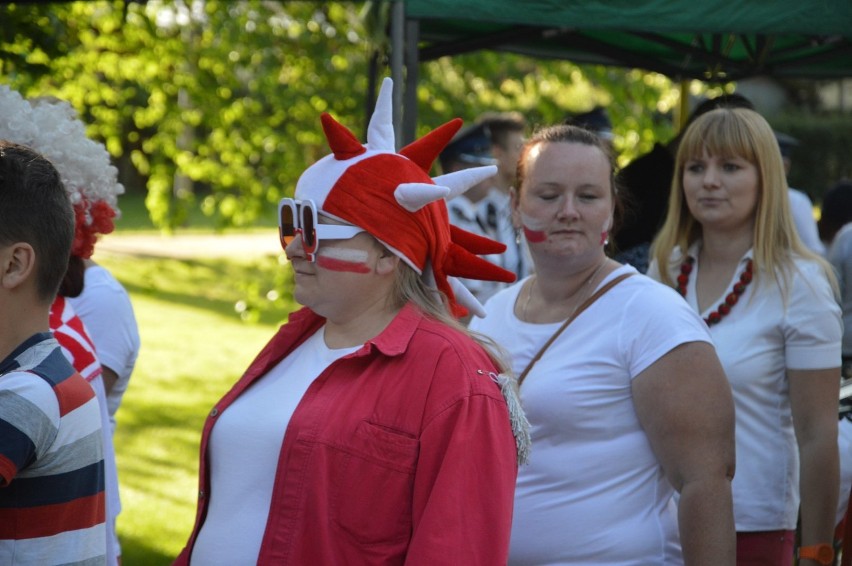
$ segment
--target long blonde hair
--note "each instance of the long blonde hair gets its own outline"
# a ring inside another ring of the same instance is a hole
[[[438,290],[427,287],[420,275],[404,262],[400,261],[397,268],[392,293],[389,299],[391,306],[398,309],[410,302],[417,306],[426,316],[449,326],[468,336],[485,349],[501,373],[510,374],[511,371],[507,356],[501,347],[485,335],[471,331],[451,315],[448,306],[446,299]]]
[[[702,228],[689,210],[683,195],[683,173],[686,162],[706,154],[724,158],[740,157],[753,164],[758,172],[758,202],[756,207],[753,240],[753,259],[756,279],[760,272],[774,274],[785,298],[795,268],[794,257],[800,257],[818,262],[836,293],[837,283],[830,266],[821,258],[806,248],[796,232],[790,208],[787,182],[781,156],[773,130],[763,117],[755,111],[743,108],[720,108],[707,113],[696,119],[685,132],[678,148],[665,222],[654,240],[651,253],[659,268],[661,282],[671,286],[675,285],[670,274],[674,263],[683,258],[673,258],[672,253],[677,246],[684,255],[694,242],[701,238]]]

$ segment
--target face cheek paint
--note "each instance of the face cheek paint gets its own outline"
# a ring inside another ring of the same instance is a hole
[[[369,257],[368,252],[362,250],[328,247],[321,247],[317,255],[316,261],[317,266],[330,271],[366,274],[372,271],[371,267],[365,264]]]
[[[523,229],[526,240],[530,243],[537,243],[544,242],[547,238],[546,232],[542,231],[534,230],[524,225]]]
[[[530,243],[538,243],[543,242],[547,239],[547,235],[544,229],[545,226],[541,223],[529,217],[525,214],[521,212],[520,217],[523,228],[523,230],[526,240]]]

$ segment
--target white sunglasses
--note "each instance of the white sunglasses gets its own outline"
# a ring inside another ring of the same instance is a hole
[[[279,203],[278,212],[279,235],[282,248],[286,247],[298,235],[302,235],[302,243],[307,259],[312,262],[316,262],[316,252],[318,248],[320,239],[348,239],[353,237],[364,230],[356,226],[318,223],[318,209],[313,199],[297,200],[290,198],[282,198]]]

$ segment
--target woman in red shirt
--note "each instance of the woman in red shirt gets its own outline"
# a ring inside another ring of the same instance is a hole
[[[475,256],[502,251],[502,245],[450,227],[444,199],[496,173],[493,165],[432,179],[426,171],[461,124],[456,119],[396,153],[391,122],[391,81],[384,82],[365,146],[331,117],[323,115],[323,125],[333,153],[307,169],[296,186],[295,199],[283,199],[279,207],[282,244],[294,271],[294,296],[304,307],[289,319],[229,393],[211,411],[202,435],[199,502],[196,526],[176,564],[505,564],[518,459],[526,448],[526,422],[518,408],[513,381],[503,374],[498,359],[452,318],[482,309],[450,276],[511,281],[515,276]]]

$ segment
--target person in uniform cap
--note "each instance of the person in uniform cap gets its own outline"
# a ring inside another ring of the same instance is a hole
[[[776,131],[774,133],[782,156],[782,160],[784,164],[785,170],[789,175],[791,163],[791,156],[794,149],[799,145],[799,141],[791,135],[782,132]]]
[[[447,204],[450,222],[454,226],[481,236],[500,241],[495,215],[489,215],[486,208],[488,195],[494,186],[493,176],[484,179],[473,186],[464,193],[449,200]],[[490,133],[485,124],[475,124],[460,131],[440,154],[439,158],[443,173],[452,173],[476,167],[489,166],[496,166],[497,162],[492,155]],[[499,281],[475,279],[460,279],[461,283],[482,303],[503,287]],[[484,258],[496,265],[501,265],[501,255],[493,254]],[[492,217],[496,222],[491,222]]]
[[[591,110],[565,119],[564,123],[568,125],[574,125],[593,132],[609,144],[611,149],[611,144],[614,137],[611,121],[605,108],[600,106],[597,106]]]
[[[528,275],[532,266],[532,262],[524,235],[519,223],[512,218],[512,209],[511,200],[517,184],[517,166],[527,127],[526,120],[520,112],[485,112],[478,117],[476,123],[482,126],[491,142],[490,151],[496,161],[497,175],[489,180],[490,185],[486,195],[476,204],[477,216],[489,230],[489,235],[506,246],[506,251],[497,258],[500,266],[515,273],[519,279]]]
[[[439,158],[443,172],[448,173],[473,166],[496,165],[496,159],[492,156],[491,149],[492,143],[486,127],[482,124],[476,124],[460,130],[441,153]]]

